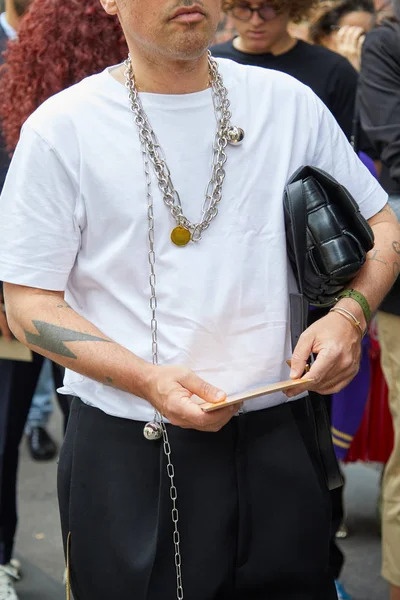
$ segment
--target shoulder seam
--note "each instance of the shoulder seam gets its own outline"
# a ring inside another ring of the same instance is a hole
[[[41,134],[30,122],[26,122],[23,126],[22,130],[28,127],[45,143],[52,152],[63,169],[67,175],[71,184],[75,189],[76,185],[72,178],[69,170],[66,166],[62,158],[59,153],[46,137]]]

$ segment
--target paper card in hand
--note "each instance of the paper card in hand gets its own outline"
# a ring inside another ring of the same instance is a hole
[[[248,400],[276,392],[283,391],[295,388],[308,383],[310,383],[314,380],[307,378],[295,380],[289,380],[266,385],[255,389],[229,396],[223,402],[211,403],[204,402],[199,405],[205,412],[209,412]]]

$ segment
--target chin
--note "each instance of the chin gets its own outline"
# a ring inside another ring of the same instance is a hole
[[[247,52],[255,54],[261,54],[268,53],[270,48],[270,44],[269,44],[264,40],[257,41],[251,40],[246,44]]]
[[[180,58],[185,60],[198,58],[206,52],[213,39],[213,35],[208,32],[195,31],[193,30],[181,35],[173,40],[169,40],[174,42],[172,46],[170,46],[170,53],[178,59]]]

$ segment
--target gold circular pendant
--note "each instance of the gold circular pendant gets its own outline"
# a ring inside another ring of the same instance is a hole
[[[185,246],[190,242],[191,238],[191,234],[189,230],[182,226],[177,226],[172,230],[171,235],[171,239],[174,244],[178,246]]]

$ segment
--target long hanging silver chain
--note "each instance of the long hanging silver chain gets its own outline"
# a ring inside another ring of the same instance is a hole
[[[131,109],[135,116],[135,122],[138,127],[141,143],[145,146],[148,157],[153,165],[156,177],[165,202],[177,224],[190,231],[192,241],[199,241],[203,233],[218,214],[218,205],[222,196],[222,188],[225,177],[224,165],[227,159],[225,149],[230,139],[232,127],[230,122],[231,114],[229,109],[230,103],[227,97],[228,93],[218,69],[217,63],[209,54],[208,59],[210,80],[217,123],[217,129],[214,140],[211,178],[206,189],[204,202],[202,208],[202,216],[200,222],[194,224],[188,220],[183,213],[180,197],[172,182],[171,175],[164,153],[153,130],[142,105],[136,85],[130,54],[125,63],[126,86],[128,90]]]
[[[155,246],[154,207],[150,169],[151,160],[163,198],[176,222],[190,231],[193,241],[199,241],[203,232],[218,214],[217,206],[222,197],[222,187],[225,176],[224,165],[227,159],[225,149],[228,143],[240,143],[243,134],[242,130],[232,127],[230,123],[231,115],[225,87],[216,62],[209,53],[209,69],[217,127],[213,150],[212,175],[207,187],[202,212],[202,217],[200,223],[191,223],[183,214],[180,198],[172,183],[170,171],[166,163],[165,156],[144,110],[136,87],[130,55],[125,64],[126,68],[125,72],[126,86],[129,93],[130,107],[138,127],[144,168],[148,213],[148,239],[149,245],[148,258],[150,269],[149,283],[150,287],[151,332],[152,346],[152,361],[155,366],[159,365],[156,281],[155,265],[156,261]],[[180,548],[179,515],[177,504],[178,493],[175,484],[175,474],[171,456],[171,448],[166,426],[161,414],[156,409],[153,422],[146,425],[150,430],[149,439],[157,439],[159,430],[162,434],[163,450],[167,460],[167,473],[170,483],[170,496],[172,504],[171,514],[173,526],[174,557],[176,574],[176,590],[177,600],[183,600],[184,596],[182,574],[182,560]],[[238,141],[234,140],[238,135]]]
[[[139,134],[142,151],[142,155],[145,177],[148,218],[148,241],[149,245],[148,258],[150,269],[149,283],[150,287],[151,332],[152,346],[152,361],[155,366],[159,365],[158,354],[158,336],[156,282],[155,263],[156,263],[155,244],[154,208],[149,160],[149,155],[145,138],[142,134],[140,126],[143,122],[142,118],[135,113],[132,102],[131,109],[135,116],[135,121],[139,129]],[[176,574],[176,592],[177,600],[183,600],[184,596],[181,563],[182,563],[180,548],[180,535],[178,527],[179,519],[179,514],[177,506],[177,489],[175,485],[175,475],[174,468],[171,457],[171,448],[167,430],[162,415],[156,410],[154,419],[161,429],[163,444],[163,450],[167,460],[167,473],[170,483],[170,496],[172,504],[171,514],[173,525],[174,558]],[[128,76],[127,71],[124,75]]]
[[[148,234],[149,248],[148,257],[150,268],[150,275],[149,280],[151,293],[150,297],[152,348],[152,361],[154,365],[158,366],[158,341],[157,337],[158,329],[156,313],[157,305],[155,264],[156,260],[154,241],[154,232],[155,234],[154,222],[153,199],[151,189],[151,179],[148,156],[145,145],[141,138],[143,160],[146,186],[146,193],[148,205]],[[160,413],[156,411],[155,416],[155,420],[161,428],[163,441],[163,448],[167,461],[167,472],[170,482],[170,496],[172,503],[172,509],[171,513],[174,530],[173,535],[177,590],[177,600],[184,600],[181,564],[180,537],[178,526],[179,518],[179,514],[177,506],[177,490],[174,479],[175,475],[174,468],[171,457],[171,448],[166,426]]]

